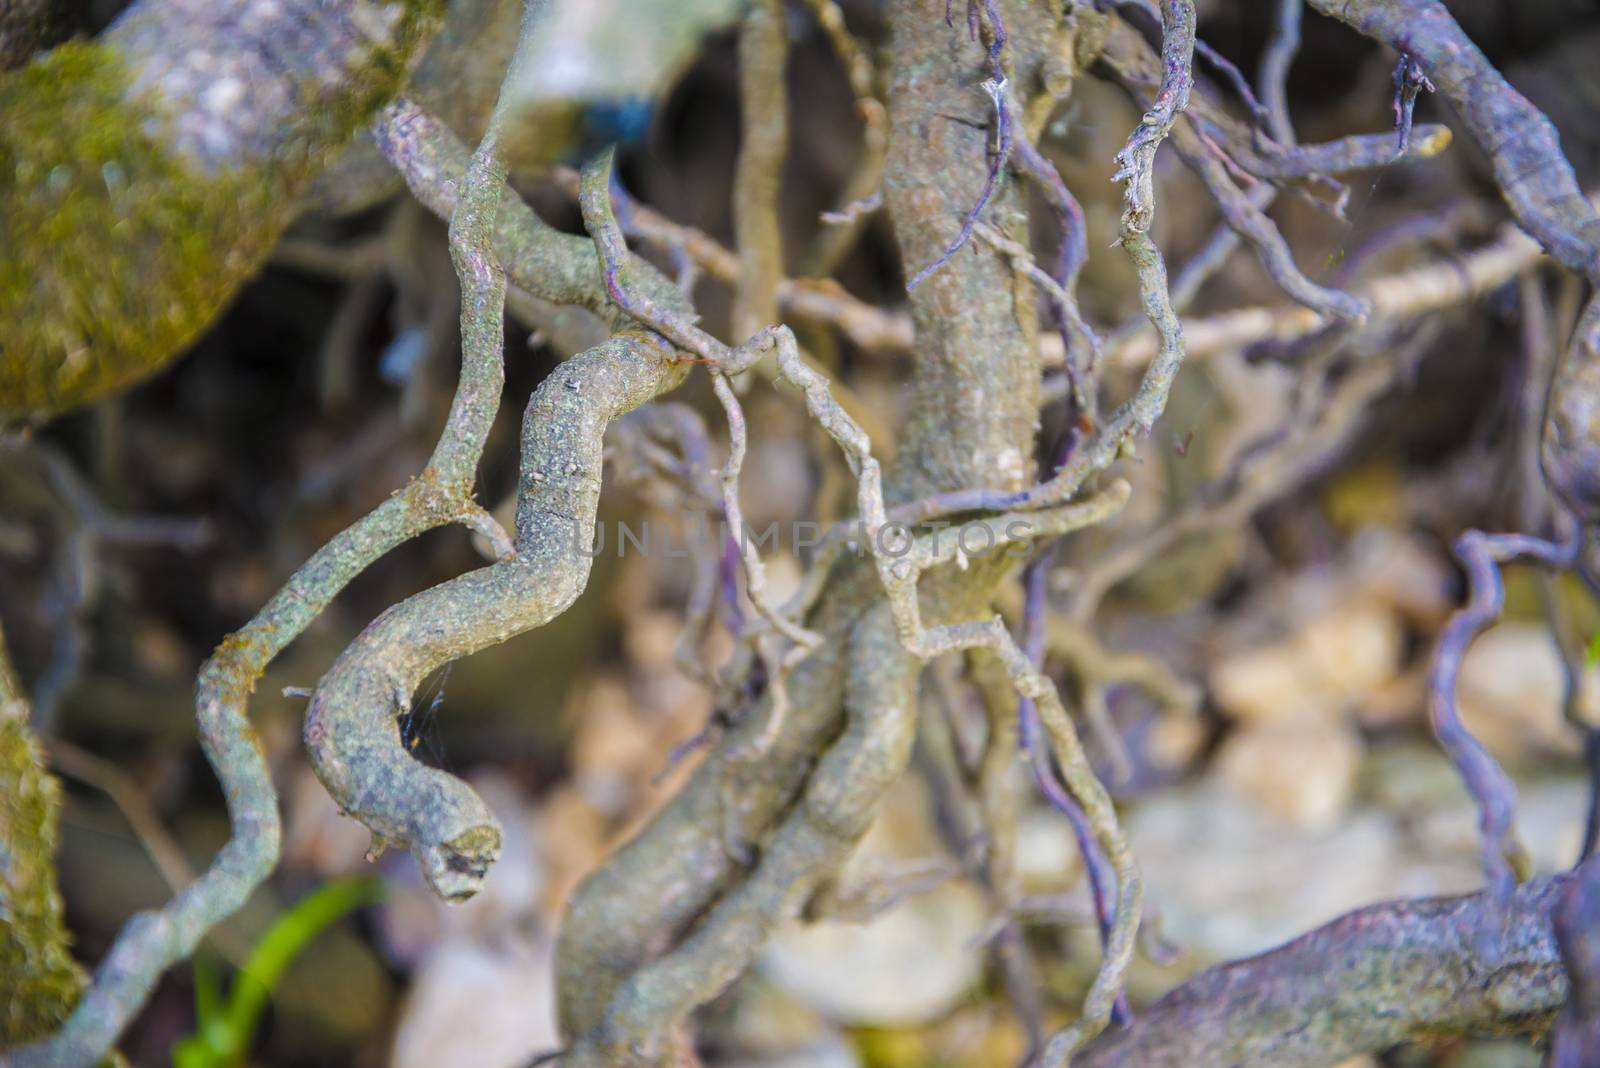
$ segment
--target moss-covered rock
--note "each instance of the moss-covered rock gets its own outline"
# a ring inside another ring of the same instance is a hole
[[[187,345],[266,255],[279,228],[270,224],[282,192],[273,181],[254,176],[195,174],[153,135],[166,118],[125,98],[129,74],[113,48],[72,41],[0,80],[0,243],[0,331],[0,415],[45,415],[103,394],[149,373]]]
[[[270,24],[239,35],[180,4],[144,0],[99,40],[64,44],[0,78],[0,364],[0,423],[44,417],[104,395],[158,369],[189,345],[263,261],[293,212],[295,198],[326,161],[405,82],[410,57],[436,24],[443,0],[351,3],[320,20],[285,69],[270,54]]]

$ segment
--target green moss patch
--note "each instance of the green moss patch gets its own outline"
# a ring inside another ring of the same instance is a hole
[[[126,68],[111,49],[90,43],[67,43],[23,69],[0,78],[0,250],[0,417],[41,416],[93,399],[155,370],[192,340],[266,254],[279,226],[262,224],[282,205],[282,189],[254,177],[196,175],[155,140],[162,118],[125,100]]]

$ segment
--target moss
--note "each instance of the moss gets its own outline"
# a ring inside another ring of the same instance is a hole
[[[0,80],[0,245],[8,250],[0,270],[0,417],[43,416],[95,398],[154,371],[191,341],[267,254],[279,227],[270,224],[282,189],[253,177],[196,175],[156,140],[163,117],[124,98],[126,68],[111,48],[73,41]]]
[[[307,86],[302,98],[319,102],[301,114],[297,140],[303,145],[310,170],[318,173],[325,167],[334,151],[349,141],[410,79],[412,55],[432,35],[443,15],[447,0],[403,0],[397,26],[385,36],[385,43],[373,49],[332,93],[317,85]],[[304,171],[291,177],[298,182],[314,176]]]
[[[6,657],[4,639],[0,635],[0,992],[0,1049],[7,1049],[50,1033],[63,1021],[82,987],[85,976],[68,951],[54,864],[59,787],[44,767],[41,753],[27,726],[28,710]]]
[[[0,1049],[40,1037],[63,1019],[82,985],[82,975],[66,948],[52,860],[59,790],[41,766],[39,754],[20,717],[0,716],[0,922],[0,986],[8,992],[0,1008]]]
[[[114,45],[73,41],[0,78],[0,247],[8,251],[0,262],[0,422],[47,416],[118,389],[157,370],[188,346],[262,263],[294,210],[296,195],[327,160],[405,81],[408,59],[442,10],[442,0],[411,0],[379,44],[350,62],[338,86],[304,85],[304,110],[277,135],[270,158],[239,161],[206,174],[169,148],[174,119],[145,97],[129,98],[129,65]]]

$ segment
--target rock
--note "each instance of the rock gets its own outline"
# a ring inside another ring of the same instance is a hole
[[[754,1059],[737,1058],[713,1062],[716,1068],[860,1068],[862,1061],[850,1043],[840,1036],[835,1035],[820,1040],[811,1045]]]
[[[1476,810],[1448,761],[1437,751],[1419,743],[1380,749],[1365,759],[1359,775],[1362,788],[1338,824],[1308,830],[1276,817],[1217,773],[1142,801],[1125,817],[1128,834],[1145,876],[1151,905],[1161,911],[1167,935],[1188,953],[1185,965],[1195,967],[1257,953],[1353,909],[1387,899],[1471,892],[1482,888]],[[1588,799],[1586,782],[1579,775],[1546,776],[1519,782],[1518,828],[1539,872],[1569,868],[1580,845]]]
[[[1145,875],[1151,903],[1161,909],[1166,935],[1186,951],[1193,967],[1260,952],[1357,907],[1393,897],[1466,892],[1482,883],[1474,856],[1450,861],[1424,855],[1406,835],[1398,818],[1372,806],[1354,808],[1337,826],[1311,831],[1287,823],[1213,777],[1154,796],[1131,813],[1126,826]]]
[[[1060,812],[1042,805],[1032,805],[1021,813],[1017,830],[1016,847],[1017,871],[1024,893],[1034,895],[1059,893],[1080,881],[1084,871],[1081,854],[1071,824]]]
[[[686,623],[680,613],[655,608],[644,608],[628,614],[623,621],[622,636],[623,650],[631,662],[643,668],[655,670],[673,667],[679,636]]]
[[[598,867],[605,860],[610,833],[605,815],[591,804],[578,788],[569,782],[558,785],[544,798],[537,811],[542,857],[548,869],[548,883],[541,905],[546,918],[557,921],[581,880]]]
[[[1516,829],[1537,871],[1551,873],[1571,867],[1581,846],[1589,795],[1586,783],[1574,777],[1556,780],[1518,783]],[[1419,847],[1431,856],[1477,859],[1480,839],[1477,811],[1457,779],[1456,797],[1453,803],[1413,814]]]
[[[1216,775],[1268,811],[1295,826],[1310,829],[1330,828],[1344,813],[1352,797],[1363,746],[1358,734],[1349,726],[1318,717],[1305,722],[1255,724],[1235,732],[1226,739],[1216,757]]]
[[[539,1054],[560,1046],[554,1015],[554,944],[546,937],[527,942],[506,940],[492,946],[470,939],[448,941],[419,967],[404,1006],[390,1062],[392,1068],[521,1068]]]
[[[1346,598],[1307,620],[1285,639],[1223,656],[1211,672],[1210,687],[1217,704],[1233,718],[1255,723],[1292,720],[1335,719],[1355,707],[1399,673],[1404,651],[1404,631],[1394,610],[1373,598]]]
[[[986,955],[976,947],[988,920],[988,908],[981,894],[970,883],[951,881],[902,900],[866,923],[854,924],[822,920],[808,925],[794,924],[777,933],[759,959],[761,974],[782,990],[830,1019],[851,1026],[906,1027],[921,1025],[945,1015],[970,993],[981,977]],[[904,775],[893,789],[869,833],[839,877],[845,889],[872,878],[877,871],[931,856],[939,839],[931,820],[926,784],[916,777]]]
[[[1539,1053],[1527,1042],[1512,1040],[1497,1040],[1472,1043],[1446,1062],[1447,1068],[1537,1068],[1544,1062]]]
[[[853,1026],[917,1026],[942,1016],[968,994],[981,977],[984,955],[973,945],[983,930],[988,913],[980,893],[968,885],[951,883],[908,899],[866,923],[859,925],[822,921],[781,931],[761,957],[763,975],[829,1018]]]
[[[1413,741],[1377,747],[1369,754],[1359,773],[1359,791],[1364,799],[1403,818],[1415,818],[1425,812],[1440,808],[1461,807],[1468,800],[1459,776],[1435,741],[1431,739]]]
[[[1402,660],[1404,636],[1400,623],[1393,609],[1375,599],[1348,601],[1332,611],[1309,622],[1300,636],[1308,664],[1317,675],[1320,683],[1346,707],[1352,707],[1397,674]]]
[[[1486,630],[1467,650],[1458,679],[1457,704],[1464,723],[1504,764],[1526,766],[1551,757],[1574,757],[1582,751],[1579,734],[1564,721],[1564,674],[1560,656],[1545,625],[1504,621]]]
[[[1426,730],[1427,682],[1427,663],[1420,662],[1381,685],[1358,704],[1354,711],[1355,717],[1364,727],[1391,732],[1401,728],[1414,727]]]
[[[706,691],[669,667],[653,671],[640,671],[631,686],[606,676],[588,681],[582,696],[583,717],[579,720],[570,749],[574,781],[586,799],[609,818],[636,818],[640,804],[660,804],[680,780],[671,776],[658,781],[675,746],[692,736],[705,723],[710,711],[710,699]]]
[[[1438,747],[1417,743],[1378,750],[1361,770],[1362,794],[1405,822],[1419,858],[1473,866],[1478,863],[1479,836],[1477,811],[1454,767]],[[1516,824],[1536,871],[1552,873],[1569,868],[1580,850],[1589,801],[1587,780],[1577,773],[1554,775],[1547,772],[1517,781]]]
[[[1175,716],[1162,714],[1152,722],[1144,733],[1142,752],[1145,759],[1153,769],[1174,775],[1193,764],[1210,736],[1210,730],[1198,715]]]
[[[472,784],[501,821],[505,841],[502,854],[480,894],[464,904],[448,907],[427,893],[418,879],[396,888],[383,914],[383,937],[398,958],[418,961],[402,1010],[390,1064],[397,1068],[518,1068],[560,1045],[554,1010],[554,933],[538,914],[546,878],[535,821],[528,816],[527,800],[513,781],[495,772],[473,776]]]
[[[1454,607],[1451,593],[1452,575],[1437,553],[1415,538],[1372,524],[1360,529],[1334,566],[1309,569],[1264,594],[1258,610],[1237,614],[1253,637],[1215,656],[1209,682],[1215,702],[1232,718],[1254,722],[1290,718],[1338,717],[1352,713],[1373,726],[1393,727],[1422,717],[1417,668],[1407,668],[1408,629],[1435,630]]]
[[[1267,722],[1287,716],[1328,715],[1327,703],[1306,676],[1302,651],[1289,641],[1251,649],[1226,657],[1212,669],[1208,686],[1217,705],[1230,717],[1249,722]]]
[[[742,979],[706,1014],[698,1033],[699,1044],[727,1052],[727,1057],[716,1062],[718,1068],[727,1068],[731,1065],[760,1068],[772,1065],[856,1065],[858,1060],[835,1028],[815,1011],[755,972]],[[838,1059],[848,1053],[848,1059]]]
[[[1357,589],[1395,610],[1409,623],[1420,626],[1435,626],[1443,621],[1454,608],[1454,573],[1447,561],[1423,539],[1383,526],[1369,525],[1361,528],[1353,537],[1347,551],[1348,562],[1347,588]]]

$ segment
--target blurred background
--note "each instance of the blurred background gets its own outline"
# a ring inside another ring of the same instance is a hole
[[[1129,984],[1137,1006],[1207,963],[1256,952],[1363,903],[1478,888],[1476,814],[1424,721],[1424,681],[1435,636],[1464,591],[1448,547],[1464,528],[1525,529],[1543,522],[1542,489],[1529,472],[1529,367],[1571,324],[1580,292],[1549,269],[1369,341],[1395,350],[1394,373],[1326,419],[1326,432],[1244,505],[1197,527],[1106,593],[1089,627],[1106,649],[1149,653],[1200,694],[1194,715],[1171,715],[1147,688],[1112,671],[1101,692],[1132,763],[1115,788],[1170,951],[1136,962]],[[263,273],[183,361],[142,386],[53,423],[0,467],[0,616],[65,794],[59,872],[78,955],[92,964],[130,914],[165,901],[227,838],[222,799],[195,743],[191,694],[196,668],[316,547],[421,470],[443,419],[455,377],[457,294],[442,225],[400,193],[344,205],[328,182]],[[285,858],[269,885],[164,982],[122,1047],[136,1065],[162,1065],[196,1028],[196,994],[229,983],[275,923],[306,921],[294,905],[321,884],[377,871],[385,893],[312,930],[273,991],[247,1064],[509,1068],[555,1047],[551,963],[563,903],[574,884],[680,785],[696,759],[667,760],[708,721],[712,697],[673,662],[689,587],[686,567],[658,553],[602,553],[585,596],[553,624],[467,659],[429,681],[402,728],[417,757],[467,776],[505,824],[507,849],[479,899],[448,910],[428,895],[407,855],[365,860],[369,836],[327,798],[299,747],[303,697],[347,642],[387,605],[482,562],[463,531],[428,533],[371,568],[271,668],[252,701],[286,812]],[[1024,1047],[989,955],[985,899],[957,877],[939,777],[971,749],[983,712],[934,668],[924,689],[931,729],[851,869],[904,876],[907,894],[856,924],[828,922],[777,932],[758,967],[705,1014],[707,1064],[765,1066],[1010,1065]],[[527,162],[516,181],[546,220],[576,232],[577,211],[559,168],[620,140],[622,182],[642,203],[731,244],[730,182],[739,141],[734,32],[714,20],[683,56],[659,56],[659,89],[529,113]],[[1582,587],[1511,569],[1506,616],[1471,648],[1460,683],[1463,716],[1520,782],[1522,833],[1539,869],[1563,869],[1579,854],[1590,804],[1579,729],[1600,693],[1588,675],[1569,702],[1561,647],[1583,649],[1600,620]],[[1307,275],[1331,285],[1365,283],[1420,264],[1445,264],[1496,238],[1505,216],[1477,150],[1462,136],[1440,157],[1353,178],[1342,220],[1312,197],[1282,196],[1273,211]],[[1296,421],[1295,377],[1270,345],[1221,350],[1185,369],[1152,444],[1128,471],[1136,501],[1112,526],[1079,540],[1051,590],[1069,608],[1088,563],[1163,517],[1203,506],[1248,444]],[[1500,70],[1553,118],[1586,190],[1600,179],[1600,12],[1585,0],[1459,0],[1449,7]],[[855,168],[862,132],[845,72],[806,5],[790,5],[791,141],[782,197],[787,247],[804,250]],[[1091,255],[1079,293],[1091,321],[1117,325],[1138,312],[1132,275],[1114,240],[1122,191],[1107,179],[1138,111],[1110,81],[1081,77],[1043,145],[1086,208]],[[1042,983],[1057,1017],[1077,1003],[1098,959],[1083,870],[1067,823],[1043,804],[1025,815],[1018,841]],[[1302,141],[1391,129],[1391,54],[1309,12],[1288,93]],[[752,527],[813,517],[823,475],[813,433],[793,401],[758,387],[745,402],[753,435],[743,503]],[[517,427],[525,397],[565,352],[561,336],[510,326],[506,400],[481,468],[480,499],[494,506],[514,492]],[[908,358],[814,327],[801,337],[885,426],[896,423]],[[1173,266],[1200,249],[1220,220],[1202,185],[1164,150],[1154,236]],[[902,308],[904,277],[886,219],[875,214],[833,277],[868,304]],[[1201,37],[1249,74],[1257,68],[1274,4],[1202,2]],[[1237,254],[1199,296],[1192,315],[1285,301],[1248,253]],[[1531,1067],[1538,1055],[1517,1043],[1457,1043],[1389,1053],[1390,1066]],[[647,492],[614,484],[601,518],[673,530],[681,518]],[[520,4],[471,0],[471,21],[509,52]],[[709,329],[727,336],[728,288],[702,277],[694,293]],[[885,43],[875,3],[850,0],[847,24],[871,49]],[[1091,659],[1054,665],[1069,694],[1100,686]],[[782,549],[770,564],[779,591],[798,579],[802,563]],[[679,395],[721,426],[704,378]],[[118,5],[96,2],[77,13],[85,32],[104,25]],[[1452,120],[1424,94],[1417,121]],[[592,0],[625,21],[628,0]],[[1052,408],[1040,440],[1063,431]]]

